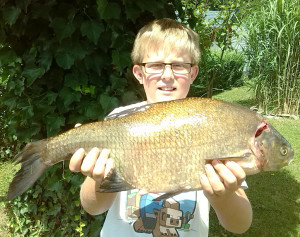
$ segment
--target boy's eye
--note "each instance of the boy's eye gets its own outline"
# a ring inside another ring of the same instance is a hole
[[[151,63],[147,64],[147,65],[149,69],[159,70],[163,69],[165,65],[161,63]]]
[[[173,73],[182,74],[186,74],[190,73],[192,65],[191,63],[141,63],[141,65],[143,65],[145,67],[146,73],[163,73],[165,69],[166,65],[170,65]]]
[[[187,64],[172,64],[172,68],[175,70],[180,70],[188,68],[186,67],[190,65]]]

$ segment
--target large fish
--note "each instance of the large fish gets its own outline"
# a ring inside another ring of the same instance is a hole
[[[7,199],[10,200],[26,191],[37,180],[47,167],[63,160],[69,159],[77,149],[82,147],[87,151],[94,147],[111,149],[110,156],[114,161],[114,169],[99,187],[99,192],[115,192],[135,188],[155,192],[177,193],[177,192],[201,189],[200,176],[204,171],[204,164],[214,159],[224,160],[229,159],[238,162],[248,175],[257,173],[261,171],[275,171],[288,164],[292,159],[294,153],[289,143],[269,124],[258,114],[246,108],[220,100],[199,98],[189,98],[187,99],[156,103],[125,111],[111,117],[107,120],[87,124],[70,130],[57,136],[27,144],[23,150],[14,158],[17,163],[21,162],[22,166],[10,184]]]

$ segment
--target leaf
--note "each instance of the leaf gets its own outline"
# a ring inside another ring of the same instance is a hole
[[[55,135],[60,131],[60,127],[65,125],[65,118],[56,114],[52,114],[47,116],[46,115],[45,122],[46,122],[47,134],[48,137],[54,135]]]
[[[65,48],[59,48],[56,52],[55,57],[57,64],[64,69],[70,69],[71,67],[74,63],[76,58],[73,53],[69,49]]]
[[[116,3],[111,3],[110,1],[109,5],[107,0],[97,0],[98,6],[98,11],[102,19],[120,19],[121,11],[121,10],[120,6]]]
[[[27,85],[30,86],[31,86],[34,81],[44,75],[45,71],[45,69],[41,67],[31,66],[29,67],[25,67],[25,68],[22,73],[22,77],[23,75],[27,80]]]
[[[57,215],[58,211],[59,213],[61,209],[61,205],[59,204],[57,204],[55,205],[48,210],[47,213],[48,215],[52,215],[53,216]]]
[[[47,93],[45,97],[44,97],[47,102],[48,105],[50,105],[54,103],[55,102],[58,95],[57,93],[49,91],[51,92]]]
[[[11,110],[15,108],[17,103],[17,98],[15,97],[11,97],[13,98],[7,98],[4,100],[4,104]]]
[[[74,64],[75,60],[81,60],[85,55],[89,53],[90,49],[86,47],[85,47],[78,42],[70,41],[72,42],[66,41],[61,44],[58,48],[55,53],[55,58],[58,65],[64,69],[70,69],[73,64]]]
[[[108,4],[107,0],[97,0],[98,7],[98,11],[101,17],[102,19],[103,17],[103,15],[108,5]]]
[[[65,76],[64,85],[67,87],[69,87],[76,91],[81,91],[77,89],[80,88],[84,85],[88,84],[88,75],[81,73],[77,71],[73,71],[75,72],[69,73],[66,75]]]
[[[111,83],[111,86],[113,90],[122,90],[120,91],[124,92],[124,89],[126,85],[126,80],[118,75],[117,73],[112,73],[109,79]]]
[[[2,47],[4,48],[0,48],[0,66],[8,65],[12,63],[13,62],[15,62],[18,58],[15,52],[12,48],[6,47]]]
[[[40,125],[36,124],[34,125],[29,126],[31,127],[19,129],[16,131],[16,135],[18,138],[18,140],[25,141],[29,139],[27,138],[30,138],[39,133],[41,128]]]
[[[129,104],[134,102],[138,100],[136,93],[132,91],[129,91],[125,92],[122,96],[122,102],[125,104]]]
[[[104,32],[105,29],[103,24],[102,23],[98,21],[91,20],[89,21],[84,21],[81,25],[80,29],[83,36],[87,36],[87,38],[91,40],[95,45],[97,44],[100,36],[102,32]]]
[[[125,11],[127,19],[129,19],[133,21],[135,21],[138,17],[140,14],[140,10],[133,0],[132,2],[125,1],[124,4],[125,2]]]
[[[61,17],[57,17],[52,20],[51,26],[52,26],[57,37],[60,40],[70,37],[74,32],[76,28],[74,24],[71,22],[66,21],[65,19]]]
[[[47,50],[43,49],[40,53],[39,65],[44,68],[45,72],[49,70],[51,66],[53,57],[51,52],[49,51],[51,50]]]
[[[84,61],[85,65],[88,70],[92,70],[96,72],[100,77],[101,73],[101,72],[106,63],[107,63],[110,61],[110,57],[109,57],[102,51],[98,52],[95,52],[94,54],[86,56],[84,59]]]
[[[20,96],[21,94],[24,90],[24,83],[23,79],[15,78],[14,79],[10,79],[7,83],[7,88],[6,86],[7,91],[13,91],[14,95],[16,95]]]
[[[90,101],[88,107],[87,105],[84,109],[84,114],[87,118],[92,119],[98,119],[101,114],[101,107],[98,103],[94,101]]]
[[[17,20],[21,12],[21,9],[13,6],[9,7],[4,8],[3,15],[4,19],[10,26],[14,24]]]
[[[118,67],[116,68],[120,71],[124,70],[123,69],[131,64],[130,54],[127,50],[125,51],[117,50],[113,50],[112,55],[113,62],[112,63]]]
[[[108,114],[110,112],[119,105],[118,99],[116,97],[112,97],[106,94],[101,94],[100,99],[100,103],[103,109],[104,113],[104,114]]]
[[[16,0],[16,6],[20,8],[25,11],[26,14],[27,12],[27,8],[31,2],[31,0]]]
[[[152,1],[136,1],[136,3],[142,11],[145,11],[156,12],[159,7],[158,3],[154,4],[153,3]]]
[[[81,97],[81,96],[80,92],[78,92],[66,87],[64,87],[59,93],[59,97],[62,99],[65,106],[66,107],[68,107],[71,103],[75,102],[79,102]]]

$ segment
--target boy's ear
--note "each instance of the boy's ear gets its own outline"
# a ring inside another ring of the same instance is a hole
[[[192,67],[191,72],[191,77],[192,83],[196,78],[198,74],[199,70],[199,69],[198,65],[196,65]]]
[[[138,80],[140,84],[143,84],[143,81],[144,77],[141,66],[137,65],[134,65],[132,69],[133,74],[137,80]]]

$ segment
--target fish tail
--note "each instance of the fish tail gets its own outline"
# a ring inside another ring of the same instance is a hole
[[[13,200],[16,196],[20,195],[32,186],[39,177],[40,177],[47,167],[41,158],[41,153],[43,149],[46,145],[46,140],[39,140],[41,141],[34,142],[27,144],[23,150],[18,154],[16,156],[13,161],[15,164],[22,163],[21,168],[16,174],[9,186],[7,196],[7,200]]]

